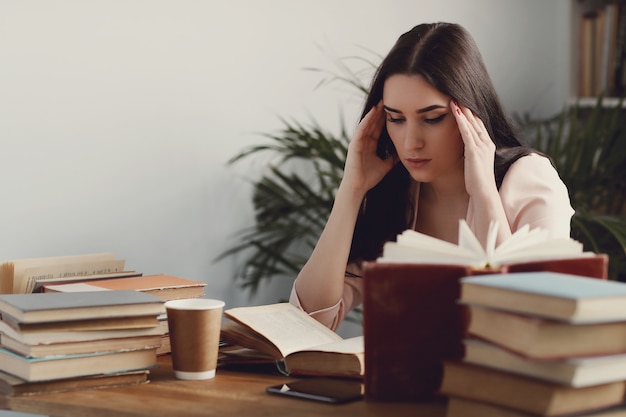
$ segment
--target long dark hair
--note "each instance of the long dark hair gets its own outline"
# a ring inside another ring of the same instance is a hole
[[[413,75],[419,74],[435,88],[472,110],[483,122],[496,147],[494,170],[498,189],[509,166],[519,158],[534,151],[521,143],[498,98],[479,51],[471,35],[460,25],[448,23],[420,24],[400,36],[377,70],[367,97],[361,118],[382,99],[384,82],[392,75],[399,74]],[[410,175],[399,162],[381,181],[366,194],[361,206],[354,233],[349,262],[374,259],[379,256],[384,242],[395,239],[396,235],[410,226],[414,212],[413,201],[409,199]],[[382,157],[396,154],[395,149],[384,126],[379,141],[378,154]]]

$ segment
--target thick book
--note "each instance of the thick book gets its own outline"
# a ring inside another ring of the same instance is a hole
[[[272,358],[283,373],[291,375],[314,375],[339,376],[361,378],[364,372],[364,350],[362,337],[344,338],[323,325],[303,311],[287,302],[267,305],[233,308],[224,311],[224,316],[231,320],[222,325],[221,340],[246,348],[258,351]]]
[[[44,285],[54,285],[52,284],[60,285],[83,281],[87,280],[94,281],[112,279],[118,279],[136,277],[140,277],[142,276],[141,272],[125,270],[118,272],[114,272],[98,274],[80,275],[57,276],[53,274],[48,277],[49,271],[47,267],[43,269],[43,275],[39,275],[32,283],[23,293],[35,293],[44,292]]]
[[[451,397],[448,401],[446,412],[446,417],[537,417],[537,414],[532,414],[509,408],[458,397]],[[566,417],[626,417],[626,405],[619,405],[619,406],[604,408],[588,412],[569,414]]]
[[[23,294],[6,294],[0,295],[0,313],[3,319],[6,314],[22,323],[33,323],[115,317],[154,315],[158,316],[165,313],[164,301],[156,297],[133,290],[125,290],[121,291],[85,292],[79,295],[72,293],[45,293]]]
[[[543,271],[511,274],[494,274],[464,278],[461,282],[461,302],[480,305],[526,314],[531,314],[548,318],[564,320],[573,323],[587,323],[617,321],[626,321],[626,283],[615,281],[593,279],[576,275]]]
[[[465,341],[465,350],[464,361],[470,363],[553,382],[575,387],[582,387],[626,380],[626,354],[608,355],[589,357],[566,358],[547,360],[540,360],[521,356],[499,346],[479,340],[469,339]]]
[[[101,278],[108,276],[121,276],[138,275],[133,271],[125,271],[125,261],[121,259],[116,259],[113,253],[97,253],[92,254],[20,259],[3,262],[0,266],[0,294],[21,293],[29,293],[36,292],[45,283],[55,283],[79,279]]]
[[[533,315],[516,313],[477,305],[468,305],[467,309],[471,318],[468,325],[467,334],[491,342],[522,356],[537,359],[551,359],[619,354],[626,353],[626,321],[574,324],[566,321],[549,319]]]
[[[41,358],[27,358],[4,348],[0,348],[0,370],[27,381],[38,381],[104,374],[146,369],[156,367],[156,348],[135,350],[85,354],[61,355],[50,356]]]
[[[26,357],[42,357],[60,355],[79,354],[108,352],[122,350],[131,350],[161,348],[163,335],[132,336],[119,338],[103,338],[95,340],[68,342],[28,344],[0,332],[0,347],[7,349]]]
[[[596,278],[607,279],[608,255],[584,253],[580,245],[567,239],[559,240],[570,252],[552,251],[552,256],[546,256],[548,245],[541,243],[549,240],[546,234],[525,229],[512,237],[512,243],[503,243],[496,251],[492,227],[489,241],[492,248],[485,252],[462,220],[459,232],[463,256],[451,256],[460,246],[414,232],[404,234],[411,237],[406,241],[401,239],[395,244],[387,243],[385,249],[393,248],[376,261],[363,263],[363,321],[365,352],[365,396],[370,401],[420,401],[436,398],[442,375],[442,360],[447,359],[460,359],[463,355],[463,339],[467,330],[468,316],[466,307],[459,304],[461,278],[478,274],[513,273],[527,271],[547,271],[575,273]],[[534,245],[542,248],[541,253],[535,252]],[[523,251],[524,255],[514,255],[515,250]]]
[[[533,414],[544,416],[556,416],[571,413],[588,412],[622,404],[624,400],[624,391],[626,387],[626,381],[620,381],[584,387],[572,387],[484,367],[456,361],[446,361],[444,365],[444,375],[441,387],[441,393],[447,396],[463,398],[509,408]]]
[[[144,275],[140,277],[136,277],[82,281],[66,284],[48,284],[43,286],[43,292],[76,292],[93,291],[116,290],[134,290],[144,292],[165,300],[169,300],[185,298],[195,298],[204,296],[204,289],[207,284],[202,282],[165,274],[158,274],[156,275]]]
[[[110,388],[124,387],[148,383],[149,370],[134,371],[70,378],[56,379],[40,381],[27,381],[6,373],[0,371],[0,394],[10,396],[21,396],[80,390]]]
[[[7,326],[13,328],[15,331],[23,333],[66,331],[86,331],[109,330],[132,329],[156,327],[159,326],[159,322],[158,317],[154,315],[138,316],[114,317],[78,320],[71,320],[48,322],[44,322],[26,323],[20,322],[8,315],[4,315],[0,321]]]
[[[93,341],[105,339],[112,339],[145,336],[162,336],[166,333],[167,329],[160,324],[152,327],[95,330],[80,331],[74,330],[57,330],[43,329],[39,331],[21,331],[12,326],[8,325],[6,321],[0,320],[0,335],[5,335],[21,343],[32,345],[43,345],[57,343],[67,343]]]

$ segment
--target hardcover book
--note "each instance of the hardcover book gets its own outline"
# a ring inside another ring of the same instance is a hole
[[[76,292],[93,291],[116,290],[134,290],[143,292],[155,296],[164,300],[169,300],[185,298],[194,298],[203,296],[206,283],[170,275],[164,274],[158,274],[156,275],[144,275],[139,277],[135,277],[82,281],[66,284],[58,284],[54,285],[48,284],[43,286],[43,292]]]
[[[584,387],[571,387],[488,368],[455,361],[446,361],[441,389],[443,394],[453,397],[458,397],[513,409],[532,414],[543,416],[553,416],[586,412],[619,405],[624,401],[625,381],[620,381]]]
[[[485,276],[476,276],[465,278],[461,281],[461,302],[503,309],[509,311],[568,321],[572,323],[587,323],[617,321],[626,321],[626,284],[622,282],[592,279],[574,274],[557,273],[546,271],[509,274],[493,274]]]
[[[159,321],[157,316],[153,315],[131,316],[121,317],[109,317],[103,318],[67,320],[62,321],[46,322],[23,323],[18,321],[9,315],[5,314],[0,321],[5,325],[12,328],[16,331],[24,334],[46,332],[75,331],[88,331],[109,330],[132,329],[150,328],[159,326]]]
[[[132,350],[160,348],[162,343],[162,335],[135,336],[131,336],[119,338],[104,338],[93,340],[70,342],[48,343],[28,344],[10,337],[5,334],[0,333],[0,347],[7,349],[26,357],[41,358],[48,356],[79,354],[106,352],[122,350]]]
[[[626,354],[608,355],[572,358],[568,357],[548,360],[540,360],[521,356],[493,344],[469,338],[465,343],[465,350],[464,361],[470,363],[500,370],[516,374],[523,375],[574,387],[582,387],[626,380]]]
[[[233,308],[224,311],[224,316],[232,320],[223,324],[221,335],[221,340],[249,349],[245,353],[247,362],[255,356],[252,350],[261,352],[260,358],[266,360],[270,358],[275,361],[282,372],[291,375],[312,375],[339,376],[361,378],[364,372],[363,343],[362,337],[357,337],[345,339],[323,325],[303,311],[288,302],[268,305]]]
[[[121,387],[148,383],[149,370],[134,371],[87,376],[39,381],[27,381],[6,373],[0,371],[0,394],[11,396],[19,396],[79,390]]]
[[[23,323],[34,323],[114,317],[153,315],[157,316],[165,313],[164,301],[159,298],[133,290],[125,290],[123,291],[85,292],[80,295],[69,293],[0,294],[0,313],[2,318],[8,315],[17,321]]]
[[[566,321],[550,319],[532,315],[516,313],[477,305],[466,305],[471,318],[467,331],[469,335],[488,341],[519,355],[537,359],[555,359],[569,357],[577,357],[607,355],[626,353],[626,321],[618,321],[581,324],[574,324]]]
[[[156,366],[156,348],[87,354],[59,355],[40,358],[27,358],[0,347],[0,370],[27,381],[38,381],[104,374],[147,369]]]
[[[537,414],[524,412],[510,408],[467,399],[459,397],[451,397],[448,402],[446,413],[446,417],[537,417]],[[619,406],[604,408],[597,410],[582,413],[568,414],[567,417],[626,417],[626,406],[620,404]]]
[[[27,331],[25,332],[8,325],[5,321],[0,320],[0,335],[7,336],[21,343],[32,345],[43,345],[57,343],[66,343],[92,341],[106,339],[110,339],[125,338],[139,336],[163,336],[167,330],[164,326],[160,325],[151,327],[133,328],[118,328],[82,331],[76,330],[66,330],[42,329],[38,331]]]

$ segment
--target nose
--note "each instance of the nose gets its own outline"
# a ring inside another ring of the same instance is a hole
[[[414,123],[408,123],[407,128],[405,131],[404,144],[407,150],[414,149],[422,149],[425,145],[424,135],[422,129]]]

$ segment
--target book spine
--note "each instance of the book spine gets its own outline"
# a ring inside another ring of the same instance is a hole
[[[619,16],[617,20],[617,34],[615,48],[615,61],[612,75],[613,79],[613,95],[620,97],[626,94],[626,3],[621,3],[617,5],[619,11],[618,14]]]
[[[595,27],[595,19],[596,15],[593,13],[585,13],[581,19],[580,44],[580,61],[579,84],[579,96],[586,97],[593,95],[593,83],[594,75],[593,66]]]

